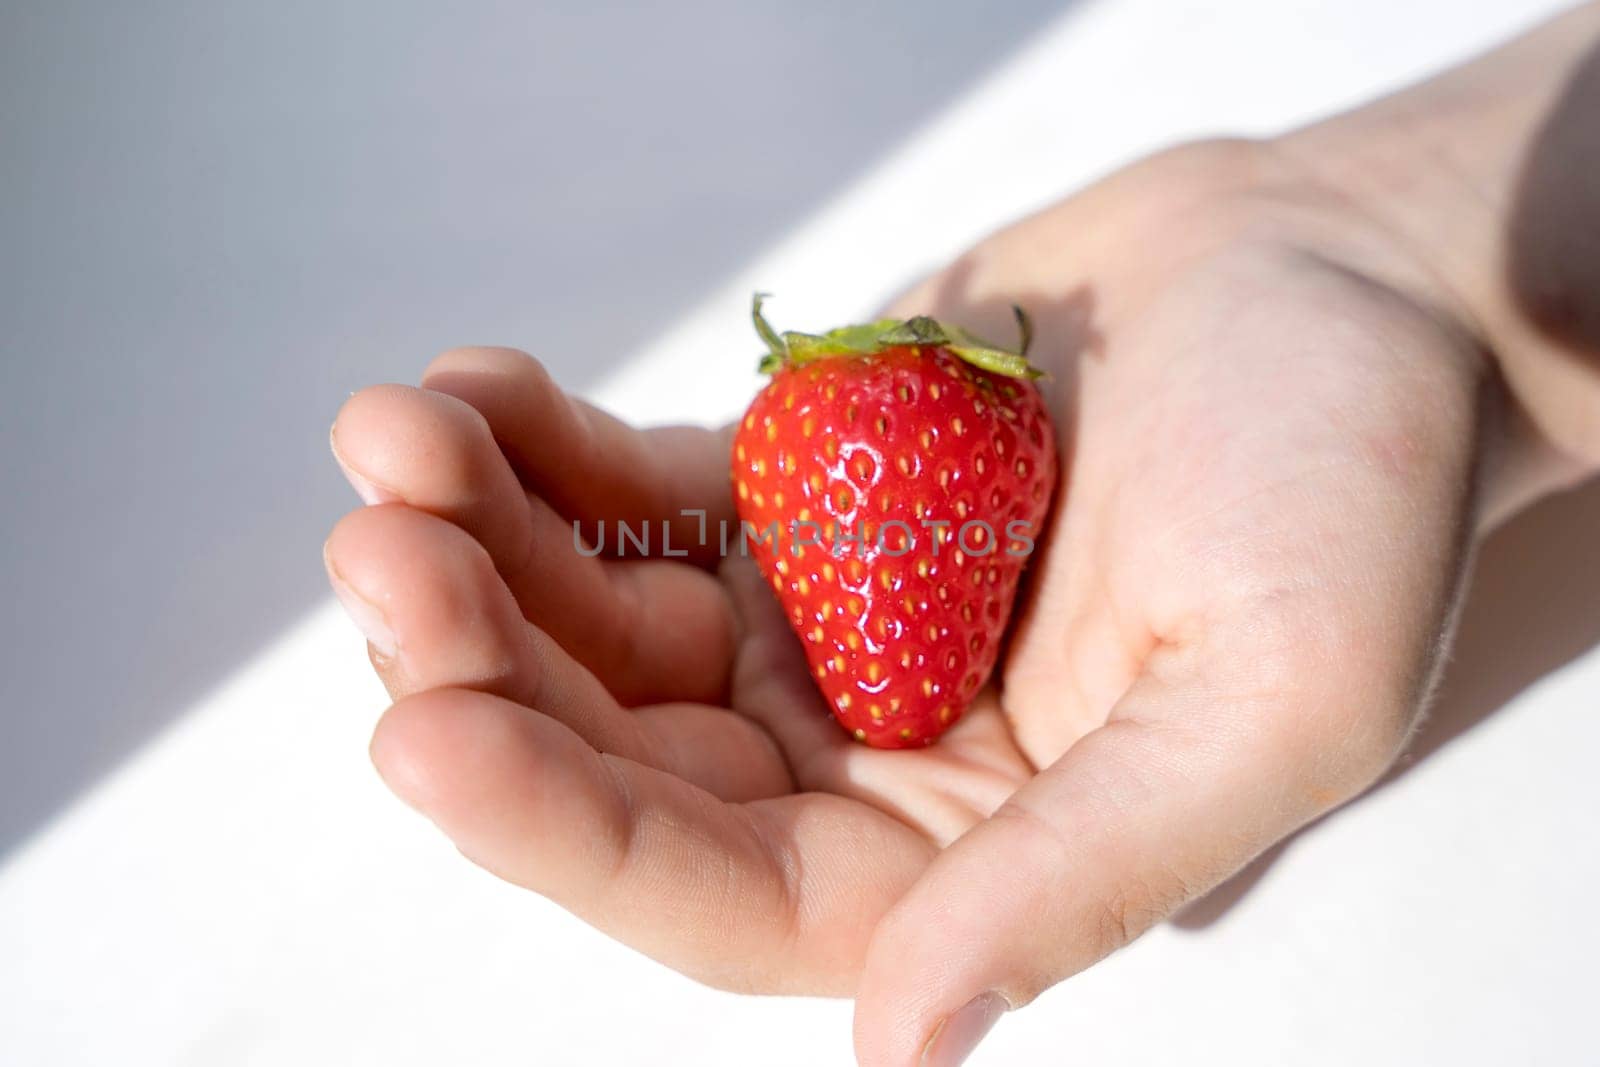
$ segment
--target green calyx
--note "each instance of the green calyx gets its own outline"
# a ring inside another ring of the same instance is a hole
[[[752,317],[756,330],[769,349],[761,358],[758,370],[770,374],[786,366],[794,366],[836,356],[872,356],[887,348],[910,346],[943,347],[967,363],[991,373],[1017,379],[1037,379],[1045,374],[1025,358],[1032,339],[1032,325],[1023,309],[1012,305],[1020,333],[1019,347],[1012,351],[984,340],[957,326],[943,323],[923,315],[904,320],[889,319],[837,328],[822,334],[775,331],[763,315],[762,306],[767,294],[755,293],[752,304]]]

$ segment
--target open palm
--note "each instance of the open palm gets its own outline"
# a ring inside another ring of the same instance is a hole
[[[444,355],[425,373],[422,389],[381,385],[349,401],[334,430],[336,452],[381,504],[352,513],[335,530],[326,552],[335,581],[380,610],[391,638],[372,647],[373,662],[397,701],[375,741],[379,764],[396,788],[441,822],[473,858],[513,881],[547,894],[596,925],[705,981],[742,988],[843,994],[852,991],[874,924],[942,848],[995,809],[1037,770],[1019,753],[992,686],[937,747],[885,752],[855,743],[835,724],[813,682],[801,649],[752,559],[699,545],[699,514],[732,527],[728,434],[687,428],[635,431],[562,394],[532,357],[506,349],[462,349]],[[672,544],[694,546],[692,558],[587,558],[574,544],[573,521],[591,535],[603,521],[616,548],[615,523],[673,529]]]
[[[1208,144],[1149,161],[998,235],[900,301],[900,308],[998,334],[1012,302],[1032,311],[1061,439],[1062,479],[1005,660],[974,708],[932,749],[884,752],[853,744],[830,719],[772,597],[747,559],[588,559],[574,550],[571,521],[675,523],[674,545],[696,542],[694,508],[731,522],[727,435],[691,429],[635,431],[564,396],[530,357],[502,349],[459,349],[436,360],[418,389],[378,386],[350,400],[334,429],[335,452],[370,504],[341,521],[326,550],[335,585],[374,638],[373,659],[395,699],[372,746],[383,777],[480,864],[563,905],[608,933],[697,978],[737,989],[857,995],[858,1052],[868,1063],[914,1063],[948,1017],[972,1000],[989,1016],[1094,961],[1219,881],[1281,836],[1366,787],[1394,758],[1413,724],[1445,642],[1470,532],[1482,513],[1472,488],[1488,454],[1478,416],[1492,398],[1483,362],[1449,304],[1378,226],[1261,147]]]

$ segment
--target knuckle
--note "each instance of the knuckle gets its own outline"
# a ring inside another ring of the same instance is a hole
[[[1194,896],[1190,882],[1173,869],[1163,866],[1153,871],[1124,876],[1096,903],[1093,914],[1093,928],[1100,955],[1106,955],[1129,944],[1151,928],[1171,915]]]
[[[1098,901],[1094,910],[1095,941],[1100,955],[1106,955],[1129,944],[1141,933],[1157,920],[1151,916],[1151,909],[1142,890],[1118,885],[1107,895]]]
[[[1125,946],[1174,912],[1194,896],[1195,883],[1170,864],[1143,865],[1119,873],[1100,890],[1084,893],[1068,922],[1093,959],[1099,959]],[[1082,846],[1072,844],[1075,835],[1012,798],[1001,805],[989,819],[1011,824],[1019,834],[1032,839],[1037,849],[1060,855],[1061,860],[1047,864],[1053,870],[1081,869],[1084,858]],[[1013,999],[1013,1003],[1024,1003],[1057,979],[1060,975],[1039,975],[1037,981],[1019,978],[1016,988],[1007,990],[1022,999]]]

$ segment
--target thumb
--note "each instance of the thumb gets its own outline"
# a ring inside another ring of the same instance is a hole
[[[1180,649],[1159,652],[1100,729],[1086,736],[994,813],[946,849],[879,924],[870,944],[857,996],[854,1041],[864,1067],[947,1067],[961,1062],[1004,1011],[1027,1003],[1046,988],[1099,960],[1230,875],[1277,839],[1371,784],[1399,751],[1408,715],[1353,714],[1352,705],[1373,706],[1347,690],[1318,697],[1299,684],[1262,685],[1263,663],[1240,656],[1254,684],[1225,685]],[[1319,671],[1267,668],[1271,679],[1328,676],[1325,663]]]

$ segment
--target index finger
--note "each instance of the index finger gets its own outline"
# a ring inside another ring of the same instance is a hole
[[[622,555],[618,523],[626,523],[633,531],[648,530],[647,554],[688,551],[688,558],[705,565],[715,562],[720,529],[737,530],[729,477],[731,431],[682,426],[638,429],[565,393],[533,356],[510,348],[470,347],[451,350],[436,358],[423,375],[422,387],[458,397],[479,411],[526,484],[566,518],[580,522],[586,538],[595,534],[600,523],[606,524],[605,550]]]

